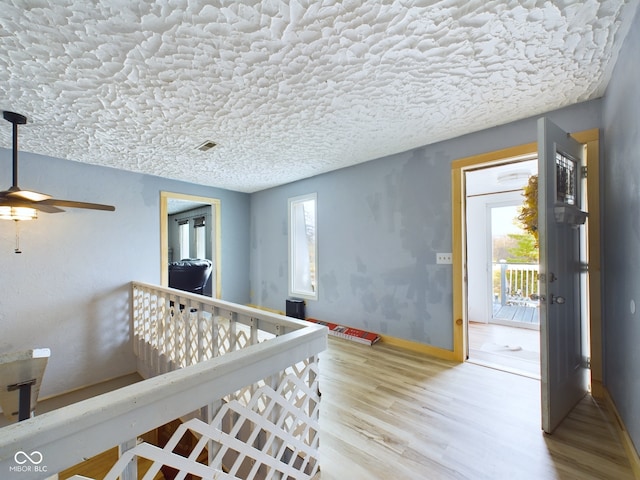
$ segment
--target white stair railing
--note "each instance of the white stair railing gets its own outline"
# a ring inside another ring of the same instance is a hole
[[[141,283],[132,283],[132,311],[133,317],[134,351],[138,358],[138,367],[143,376],[148,377],[194,364],[213,357],[250,346],[300,328],[301,324],[290,318],[224,301],[167,288]]]
[[[153,461],[145,479],[165,465],[178,469],[180,478],[189,473],[210,478],[286,478],[309,479],[318,474],[319,414],[318,353],[326,348],[327,332],[324,327],[243,306],[135,282],[132,287],[132,310],[135,347],[142,373],[147,380],[5,427],[0,432],[0,478],[11,478],[18,473],[23,480],[45,478],[117,445],[133,445],[120,458],[106,478],[137,478],[135,459],[143,457]],[[164,448],[133,441],[141,435],[177,418],[187,419]],[[177,455],[172,450],[187,429],[199,440],[187,456]],[[15,461],[16,452],[25,452],[32,457],[36,451],[40,462],[28,469]]]

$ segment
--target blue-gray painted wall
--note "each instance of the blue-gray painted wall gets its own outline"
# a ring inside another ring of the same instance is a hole
[[[436,252],[452,252],[451,162],[460,158],[536,141],[536,117],[416,149],[260,192],[251,195],[251,301],[255,304],[284,311],[288,290],[287,198],[317,191],[318,198],[318,269],[319,277],[318,300],[307,300],[307,316],[360,328],[451,350],[453,346],[452,317],[452,269],[450,265],[436,265]],[[595,100],[546,114],[559,126],[571,132],[600,127],[602,102]]]
[[[636,17],[621,51],[603,102],[603,121],[605,154],[602,166],[604,310],[604,382],[638,451],[640,446],[640,101],[640,11]]]
[[[248,303],[249,195],[103,167],[94,166],[20,152],[20,185],[24,188],[51,194],[57,198],[112,204],[116,206],[115,213],[68,208],[63,214],[41,214],[36,221],[20,222],[21,254],[14,254],[14,222],[0,221],[0,353],[40,347],[50,347],[51,353],[40,396],[49,396],[133,372],[136,368],[130,336],[129,299],[129,283],[134,280],[160,284],[160,190],[217,198],[221,200],[222,230],[222,294],[224,299],[240,303]],[[11,151],[0,148],[0,190],[11,186]]]

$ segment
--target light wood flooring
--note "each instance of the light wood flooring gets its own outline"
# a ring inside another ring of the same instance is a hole
[[[321,422],[321,464],[323,480],[418,479],[438,480],[457,479],[487,480],[634,479],[609,412],[587,395],[553,435],[545,435],[540,429],[540,386],[537,380],[469,363],[453,364],[379,343],[371,347],[331,337],[328,350],[320,354]]]
[[[517,374],[524,375],[540,379],[540,338],[539,331],[525,328],[519,328],[493,324],[469,322],[468,328],[469,348],[469,361],[475,363]]]

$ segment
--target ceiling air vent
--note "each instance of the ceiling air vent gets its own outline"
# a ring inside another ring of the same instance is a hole
[[[211,141],[205,141],[205,142],[198,146],[196,149],[204,152],[209,150],[216,146],[217,145],[215,142]]]

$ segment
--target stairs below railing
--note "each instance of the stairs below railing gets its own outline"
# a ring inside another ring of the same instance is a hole
[[[239,478],[253,479],[276,478],[310,479],[318,474],[319,416],[318,353],[326,348],[327,332],[324,327],[243,306],[142,283],[132,283],[132,315],[134,350],[138,357],[140,372],[147,380],[2,428],[0,438],[0,478],[9,478],[20,470],[20,479],[45,478],[119,444],[122,454],[105,478],[136,479],[136,458],[149,459],[151,465],[144,478],[151,478],[164,467],[175,468],[180,479],[189,474],[199,477],[224,479]],[[137,439],[143,434],[176,419],[183,421],[163,448]],[[190,452],[175,453],[174,449],[187,432],[195,439]],[[39,463],[27,465],[16,462],[17,453],[38,454]]]

